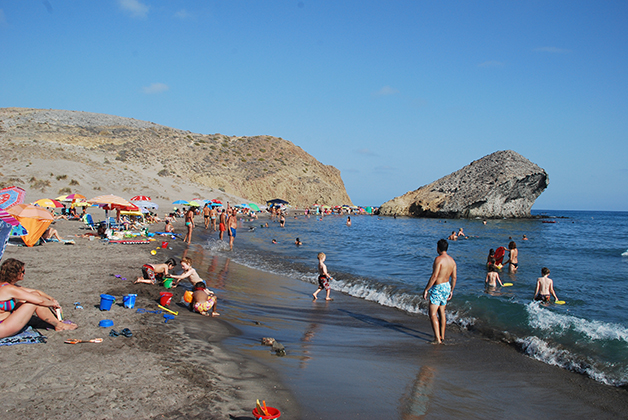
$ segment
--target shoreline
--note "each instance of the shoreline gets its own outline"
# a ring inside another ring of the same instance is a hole
[[[558,418],[588,416],[596,418],[618,418],[628,411],[626,390],[600,384],[591,379],[532,359],[505,344],[492,342],[449,325],[446,346],[431,346],[432,331],[427,318],[333,291],[334,302],[310,301],[313,284],[245,267],[229,260],[228,253],[212,253],[195,242],[189,248],[180,240],[170,242],[173,249],[149,254],[161,241],[160,237],[149,245],[106,245],[78,237],[74,246],[52,243],[32,248],[8,246],[4,258],[14,257],[27,263],[27,275],[23,286],[43,289],[62,303],[66,318],[77,322],[79,329],[68,332],[41,331],[48,337],[48,344],[3,347],[8,401],[4,411],[20,418],[40,418],[44,409],[48,418],[223,418],[252,419],[251,411],[257,398],[281,409],[284,418],[308,419],[451,418]],[[220,318],[205,318],[178,305],[184,289],[175,288],[171,308],[180,312],[178,318],[165,324],[162,315],[142,314],[120,307],[122,294],[138,293],[136,308],[157,309],[156,299],[162,288],[144,284],[132,285],[143,264],[189,254],[194,266],[218,296]],[[133,332],[132,338],[107,336],[110,329],[98,328],[99,319],[114,319],[116,331],[128,326]],[[286,346],[287,357],[276,357],[259,340],[270,335]],[[98,311],[99,293],[110,293],[118,298],[111,312]],[[82,233],[82,224],[60,220],[55,226],[65,238],[74,230]],[[68,338],[88,339],[103,336],[104,343],[72,345],[62,344]],[[85,309],[72,309],[77,300]],[[123,281],[112,275],[126,276],[129,280]]]
[[[299,417],[299,408],[288,390],[280,384],[275,373],[262,365],[225,350],[220,341],[240,333],[226,321],[202,317],[176,305],[184,291],[175,289],[171,308],[180,312],[176,319],[165,323],[162,314],[136,313],[137,308],[158,309],[156,299],[163,288],[144,284],[132,285],[144,263],[159,262],[182,251],[185,247],[181,241],[176,241],[172,250],[158,250],[156,257],[149,254],[161,240],[145,245],[107,245],[99,241],[73,237],[73,233],[86,233],[81,222],[58,220],[54,226],[63,238],[74,238],[77,245],[66,245],[54,242],[32,248],[8,246],[2,259],[15,258],[26,263],[26,276],[21,285],[42,290],[59,300],[63,308],[65,318],[78,324],[78,329],[73,331],[38,330],[47,338],[47,344],[29,344],[0,347],[4,357],[0,363],[6,378],[4,383],[6,402],[2,411],[16,418],[39,419],[44,411],[47,419],[89,418],[250,418],[256,399],[281,398],[283,411]],[[109,313],[98,310],[101,292],[116,296],[116,301]],[[129,293],[137,293],[135,309],[122,308],[122,296]],[[103,343],[70,345],[63,342],[72,338],[87,339],[104,338]],[[109,337],[112,328],[118,331],[126,327],[132,331],[133,337]],[[102,318],[114,320],[114,327],[102,328],[97,325]],[[73,302],[80,302],[84,309],[74,309]],[[115,273],[129,280],[120,280]]]

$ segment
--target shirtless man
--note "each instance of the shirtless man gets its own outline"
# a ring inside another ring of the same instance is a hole
[[[227,226],[227,217],[226,212],[223,208],[220,213],[219,220],[219,239],[223,241],[224,235],[225,230],[226,232]]]
[[[534,300],[539,300],[545,303],[549,303],[552,295],[556,301],[560,300],[556,296],[553,286],[553,280],[549,278],[550,271],[547,267],[543,267],[541,271],[542,277],[538,278],[537,281],[534,297]]]
[[[227,224],[229,229],[228,233],[230,238],[229,239],[230,250],[232,251],[233,250],[233,246],[234,240],[236,236],[237,222],[237,216],[236,209],[233,209],[232,213],[229,217],[227,221]]]
[[[447,254],[448,242],[444,239],[440,239],[437,244],[437,251],[439,255],[434,259],[432,274],[424,290],[423,298],[427,300],[429,295],[429,315],[435,338],[432,344],[441,344],[445,337],[446,319],[445,308],[448,301],[452,298],[457,278],[457,269],[455,261]],[[449,281],[451,277],[451,285]]]
[[[204,226],[206,230],[209,228],[210,222],[210,213],[211,211],[208,204],[206,203],[203,209],[204,225]]]
[[[509,272],[512,273],[516,273],[518,266],[518,251],[516,243],[513,241],[511,241],[508,246],[509,254],[509,258],[505,263],[504,261],[503,265],[509,264]]]
[[[455,240],[453,241],[457,240],[457,236],[455,231],[452,231],[452,234],[447,238],[450,240]]]
[[[217,230],[216,220],[217,218],[217,210],[212,206],[211,210],[210,211],[210,215],[212,230],[215,231]]]

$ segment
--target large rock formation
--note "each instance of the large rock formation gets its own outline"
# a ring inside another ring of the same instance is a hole
[[[547,173],[541,168],[514,151],[499,151],[475,161],[461,169],[430,184],[384,203],[380,208],[380,215],[402,215],[418,217],[468,218],[520,218],[531,217],[531,208],[538,196],[547,188],[549,181]]]
[[[15,108],[2,108],[0,112],[0,162],[6,183],[21,185],[28,181],[43,192],[57,194],[60,187],[87,188],[106,191],[118,190],[125,183],[124,190],[132,194],[153,189],[156,195],[166,189],[177,191],[177,185],[188,182],[199,186],[199,194],[204,190],[215,190],[261,204],[271,199],[280,198],[300,207],[316,203],[332,205],[352,204],[338,170],[332,166],[322,164],[299,147],[286,140],[270,136],[241,137],[218,134],[199,134],[163,126],[150,122],[108,115],[74,111]],[[54,175],[49,167],[65,162]],[[174,199],[191,198],[174,195]],[[76,182],[67,186],[71,179]]]

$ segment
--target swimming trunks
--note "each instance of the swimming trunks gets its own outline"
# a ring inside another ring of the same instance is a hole
[[[236,228],[230,227],[230,230],[231,236],[235,238],[236,236]]]
[[[451,287],[449,282],[444,282],[446,283],[437,284],[430,288],[428,292],[428,296],[431,304],[442,306],[447,305],[447,300],[451,293]]]
[[[203,302],[196,302],[194,305],[194,310],[200,313],[209,312],[214,307],[216,300],[216,296],[209,296],[207,301]]]
[[[550,294],[538,294],[536,298],[534,299],[536,300],[544,302],[550,302]]]
[[[151,265],[145,264],[147,265],[143,265],[142,270],[144,280],[145,279],[149,279],[154,284],[156,284],[156,278],[155,274],[154,269]]]
[[[516,268],[518,267],[518,263],[509,263]]]
[[[11,299],[4,301],[0,301],[0,310],[7,312],[12,312],[15,308],[15,301],[12,299]],[[1,285],[0,286],[1,287],[2,287],[9,284],[10,283],[5,283]]]
[[[330,290],[330,286],[328,281],[328,277],[323,275],[320,275],[318,279],[320,289]]]
[[[226,232],[226,228],[224,224],[224,223],[221,222],[219,225],[219,230],[224,232],[225,230]]]

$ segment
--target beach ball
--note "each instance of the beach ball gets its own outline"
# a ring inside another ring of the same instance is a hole
[[[151,254],[154,255],[158,254],[157,253],[157,251],[155,250],[151,250]]]

